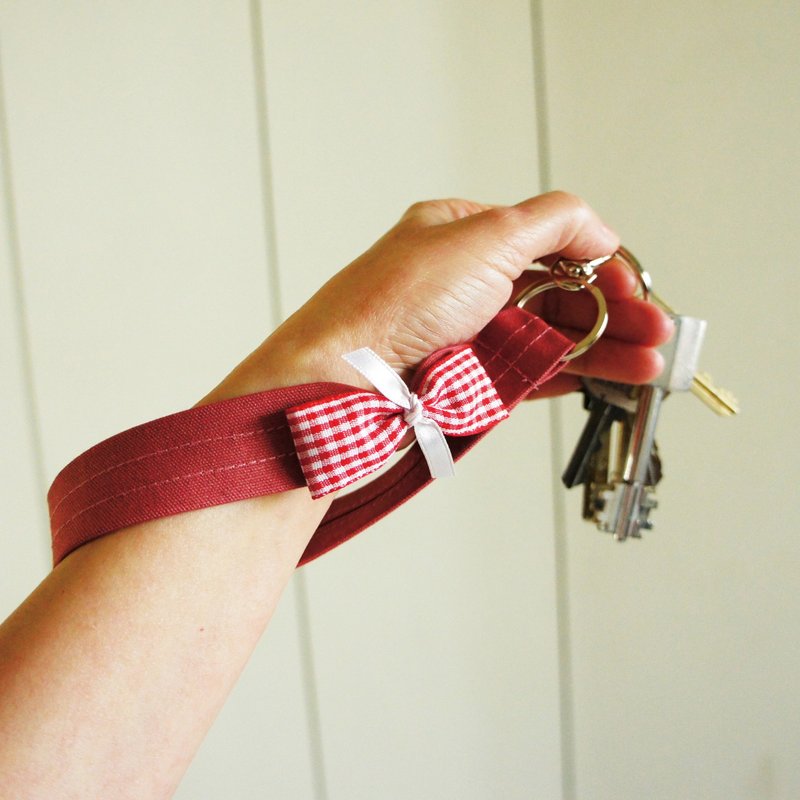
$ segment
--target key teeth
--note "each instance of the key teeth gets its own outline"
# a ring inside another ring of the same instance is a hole
[[[643,492],[641,503],[641,508],[648,512],[658,507],[658,501],[653,492],[647,486]]]
[[[600,491],[595,501],[597,509],[594,518],[597,525],[598,529],[604,532],[613,532],[612,513],[616,492],[613,488]]]
[[[641,531],[649,531],[654,529],[655,525],[653,521],[649,519],[649,513],[659,505],[651,487],[643,487],[639,504],[637,509],[638,515],[631,533],[623,534],[628,521],[617,519],[619,513],[620,491],[621,483],[614,487],[602,489],[597,494],[593,503],[595,511],[593,519],[600,531],[613,534],[618,541],[624,541],[628,538],[641,538]]]
[[[648,531],[653,530],[655,526],[653,521],[649,519],[649,512],[658,507],[658,503],[657,499],[649,489],[644,488],[639,508],[640,513],[638,523],[638,529]]]

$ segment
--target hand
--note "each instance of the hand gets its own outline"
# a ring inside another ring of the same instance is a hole
[[[606,299],[609,318],[607,327],[601,338],[583,355],[567,363],[565,369],[532,394],[529,399],[557,396],[578,389],[581,375],[634,384],[653,380],[663,367],[663,359],[653,348],[667,341],[675,330],[672,320],[655,305],[637,298],[638,282],[629,268],[615,260],[600,266],[596,283]],[[542,294],[526,305],[526,309],[537,314],[571,339],[578,341],[590,330],[597,317],[597,304],[588,292],[571,292],[554,289]],[[515,283],[514,296],[533,285],[550,279],[548,274],[538,271],[524,273]]]
[[[206,400],[306,381],[333,380],[359,385],[361,379],[339,356],[362,346],[370,346],[400,373],[408,372],[435,349],[470,340],[502,309],[519,285],[531,279],[522,275],[532,263],[553,253],[574,259],[592,259],[615,251],[620,241],[582,200],[561,192],[552,192],[509,207],[488,206],[458,199],[416,203],[384,237],[326,284],[292,316]],[[623,266],[611,263],[600,268],[599,283],[609,302],[609,327],[601,340],[584,355],[569,363],[568,372],[548,383],[538,396],[549,396],[576,389],[579,375],[590,375],[632,383],[648,381],[661,371],[661,358],[652,348],[669,338],[673,325],[658,308],[633,298],[636,281]],[[595,322],[594,300],[583,292],[550,291],[543,296],[541,315],[576,340]]]

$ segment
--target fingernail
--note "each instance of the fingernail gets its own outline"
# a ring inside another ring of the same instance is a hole
[[[676,325],[674,319],[668,314],[666,312],[662,312],[665,320],[664,325],[664,330],[665,334],[664,343],[668,342],[672,339],[675,334],[676,329]]]
[[[653,350],[653,369],[657,370],[654,375],[652,379],[653,380],[661,375],[665,367],[665,361],[663,356],[660,352]]]

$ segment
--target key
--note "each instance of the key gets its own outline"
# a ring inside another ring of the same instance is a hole
[[[640,389],[636,414],[631,418],[620,479],[612,484],[612,488],[600,491],[597,498],[602,501],[602,506],[596,517],[599,529],[612,533],[619,542],[631,537],[639,538],[642,530],[652,528],[648,513],[657,505],[647,478],[655,441],[655,430],[662,402],[667,390],[656,386],[645,386]]]
[[[699,372],[694,375],[690,389],[693,395],[697,397],[708,407],[717,414],[721,416],[732,416],[739,413],[740,408],[737,400],[731,392],[715,385],[709,373]],[[650,288],[649,293],[649,299],[669,314],[675,316],[677,313],[673,308],[654,292]]]
[[[655,430],[662,403],[669,392],[689,390],[693,381],[706,328],[706,321],[674,314],[676,328],[675,335],[661,350],[665,363],[664,371],[653,383],[639,388],[636,412],[632,421],[622,478],[607,501],[604,529],[613,533],[616,539],[623,541],[629,537],[639,537],[642,529],[650,529],[649,512],[656,504],[647,483],[647,471],[655,442]]]
[[[714,412],[721,416],[732,416],[739,413],[740,407],[736,398],[729,391],[714,385],[713,380],[708,373],[697,373],[694,377],[690,391]]]
[[[601,530],[614,532],[617,526],[616,517],[618,513],[614,500],[616,487],[625,477],[625,461],[633,428],[632,423],[638,411],[640,391],[637,387],[593,379],[584,379],[585,406],[591,413],[571,460],[562,478],[568,487],[584,483],[582,517],[595,522]],[[648,496],[637,501],[640,511],[637,529],[648,527],[647,512],[656,505],[651,493],[661,476],[661,465],[654,442],[649,450],[642,478]],[[643,458],[647,448],[646,444],[642,448]]]
[[[701,400],[708,407],[720,416],[731,416],[739,413],[740,408],[737,400],[731,392],[715,385],[712,378],[706,373],[696,373],[690,387],[693,394]],[[677,316],[677,312],[652,289],[652,280],[649,274],[634,255],[624,247],[620,247],[614,257],[618,258],[632,271],[639,281],[643,298],[651,301],[672,316]]]
[[[605,516],[606,503],[615,485],[621,478],[621,453],[625,452],[620,442],[626,442],[630,429],[628,414],[624,414],[622,418],[613,422],[600,437],[599,446],[593,454],[588,471],[588,479],[583,486],[583,499],[582,516],[586,520],[595,522],[601,531]]]
[[[676,331],[674,337],[661,350],[665,363],[664,371],[652,384],[636,387],[591,380],[584,381],[588,391],[595,395],[598,402],[613,404],[625,413],[621,421],[613,423],[599,435],[600,444],[591,456],[590,480],[585,483],[583,514],[585,518],[594,520],[600,529],[612,533],[618,541],[641,537],[641,531],[653,528],[648,514],[657,505],[653,490],[661,475],[661,467],[655,443],[655,431],[662,403],[670,392],[689,390],[693,380],[706,326],[705,321],[683,316],[675,315]]]
[[[589,416],[573,453],[562,475],[562,481],[568,489],[589,482],[594,459],[599,449],[603,446],[606,435],[612,424],[622,420],[626,414],[624,410],[591,393],[587,388],[584,393],[584,408],[589,411]]]

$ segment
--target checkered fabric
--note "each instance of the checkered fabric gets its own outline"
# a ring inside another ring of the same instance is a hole
[[[379,394],[367,391],[353,391],[287,409],[286,415],[301,467],[312,496],[317,498],[345,487],[380,468],[394,453],[410,426],[409,410]],[[467,346],[443,353],[442,358],[426,366],[424,374],[418,376],[416,396],[421,404],[422,415],[438,424],[444,434],[451,436],[464,436],[481,433],[508,416],[508,412],[471,347]]]

